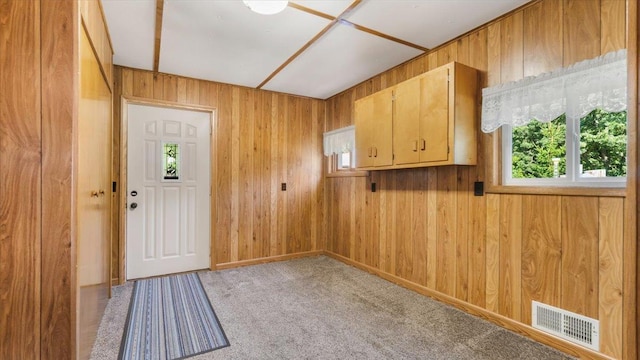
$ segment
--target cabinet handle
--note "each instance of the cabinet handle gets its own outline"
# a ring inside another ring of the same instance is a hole
[[[373,157],[377,157],[377,147],[374,147],[373,150]]]
[[[412,151],[413,150],[415,152],[419,151],[418,150],[418,142],[416,139],[413,143]]]
[[[104,196],[105,195],[105,191],[101,189],[100,191],[99,189],[99,194],[100,196]]]
[[[426,148],[426,143],[425,139],[421,139],[421,150],[423,150],[423,152]]]
[[[99,195],[97,191],[91,191],[90,196],[92,197],[96,197],[96,199]]]
[[[368,150],[368,157],[372,157],[372,147],[369,147]]]

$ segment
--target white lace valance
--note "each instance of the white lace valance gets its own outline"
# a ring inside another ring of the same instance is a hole
[[[543,122],[550,122],[565,112],[567,119],[580,119],[597,108],[610,112],[619,112],[627,109],[627,72],[626,49],[606,54],[597,58],[580,62],[570,66],[532,77],[483,89],[482,122],[482,132],[491,132],[503,125],[520,126],[535,120]]]
[[[333,154],[338,154],[351,151],[355,145],[355,126],[350,126],[323,133],[324,156],[329,156]]]

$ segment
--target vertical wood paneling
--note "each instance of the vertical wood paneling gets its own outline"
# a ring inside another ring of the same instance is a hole
[[[600,0],[563,0],[563,22],[564,33],[563,41],[564,53],[563,66],[568,66],[580,61],[593,58],[600,55],[601,43],[600,36],[601,32],[600,9]]]
[[[325,245],[324,209],[324,180],[322,176],[321,151],[321,139],[325,118],[325,104],[321,101],[235,86],[139,70],[117,67],[116,71],[122,79],[118,86],[123,95],[152,100],[156,99],[184,105],[202,105],[215,108],[212,155],[215,159],[212,171],[216,211],[212,215],[212,246],[215,265],[244,260],[249,260],[317,249]],[[287,183],[287,191],[280,191],[280,183]]]
[[[605,54],[612,51],[626,48],[625,29],[626,31],[625,1],[615,0],[601,0],[601,54]]]
[[[380,250],[379,236],[380,216],[380,197],[378,192],[367,191],[367,189],[371,189],[371,183],[375,183],[378,187],[378,172],[370,172],[369,181],[366,183],[367,187],[364,191],[366,192],[367,196],[366,218],[367,224],[367,230],[366,239],[369,243],[367,256],[364,257],[367,261],[366,264],[377,268],[379,266]]]
[[[242,245],[240,235],[240,188],[241,184],[240,171],[240,142],[241,138],[240,125],[240,94],[241,88],[226,89],[231,92],[231,138],[231,160],[230,164],[231,168],[231,190],[230,195],[231,199],[230,214],[230,261],[235,261],[242,260],[243,249],[239,249]]]
[[[561,232],[561,198],[557,196],[543,196],[527,195],[523,197],[522,255],[522,322],[531,325],[531,301],[534,300],[554,306],[560,307],[561,280],[558,276],[561,268],[562,249]]]
[[[413,253],[412,225],[414,221],[412,214],[413,206],[413,195],[411,191],[413,187],[413,170],[403,170],[397,172],[397,195],[396,199],[397,203],[396,212],[401,215],[396,217],[396,239],[397,247],[394,253],[396,257],[396,266],[394,270],[395,274],[403,278],[410,278],[412,273]]]
[[[396,267],[396,254],[397,244],[396,231],[397,205],[397,181],[396,183],[397,176],[396,172],[385,172],[381,175],[386,179],[386,186],[385,190],[387,199],[386,204],[386,242],[385,246],[386,248],[385,252],[386,260],[386,272],[394,274]]]
[[[486,236],[486,288],[485,292],[486,296],[485,305],[486,309],[497,313],[500,301],[499,295],[500,273],[500,222],[500,195],[488,194],[487,199]]]
[[[486,196],[470,196],[470,221],[468,274],[468,301],[473,304],[484,307],[486,299],[485,291],[486,285]],[[469,65],[480,70],[480,86],[486,86],[487,53],[487,29],[482,29],[467,36],[469,40]],[[485,156],[483,144],[485,137],[483,133],[479,132],[477,158],[478,166],[470,167],[469,189],[471,193],[475,181],[485,181]],[[478,119],[480,118],[481,108],[477,107]]]
[[[436,226],[437,238],[436,252],[437,252],[436,290],[451,296],[455,296],[456,270],[456,200],[457,196],[456,187],[456,168],[452,166],[438,168],[437,212],[438,221]]]
[[[0,2],[0,51],[3,59],[0,63],[0,87],[3,91],[3,99],[0,103],[0,170],[3,174],[0,185],[0,359],[40,358],[40,263],[40,229],[43,221],[51,222],[51,204],[47,205],[49,220],[41,217],[40,201],[42,181],[40,163],[41,142],[43,135],[41,125],[40,21],[40,1],[4,1]],[[56,232],[62,229],[54,222]],[[52,98],[46,97],[49,106]],[[56,169],[48,168],[49,173]]]
[[[619,198],[600,198],[599,203],[599,291],[599,308],[598,319],[600,319],[600,337],[607,340],[602,342],[601,352],[615,358],[623,358],[622,339],[623,321],[623,248],[621,240],[624,236],[623,229],[624,200]]]
[[[237,179],[238,216],[236,224],[238,235],[238,260],[247,260],[252,258],[253,248],[253,233],[254,221],[253,210],[254,204],[253,193],[254,183],[252,177],[253,167],[254,127],[255,112],[254,111],[254,91],[247,88],[241,88],[238,92],[234,92],[234,96],[238,96],[238,115],[233,117],[234,121],[233,129],[237,128],[238,143],[234,143],[233,148],[235,161],[231,160],[233,164],[238,166]],[[235,151],[239,157],[235,158]],[[237,138],[232,134],[233,139]]]
[[[493,86],[501,83],[501,26],[502,22],[491,23],[487,28],[487,86]]]
[[[35,196],[41,195],[42,232],[39,244],[33,244],[41,247],[42,261],[40,265],[42,289],[40,295],[41,311],[38,318],[33,321],[40,324],[40,356],[45,359],[63,359],[75,357],[77,345],[76,317],[77,303],[76,261],[75,206],[74,201],[77,171],[75,164],[76,150],[74,146],[77,140],[69,137],[77,130],[78,59],[77,32],[79,28],[77,3],[69,2],[41,2],[40,7],[41,60],[42,78],[41,114],[42,144],[42,191],[40,195],[35,188]],[[27,154],[34,156],[32,147],[26,146]]]
[[[522,237],[522,195],[502,195],[500,201],[500,260],[499,264],[500,272],[500,280],[498,288],[498,295],[500,299],[498,309],[499,313],[516,320],[520,321],[521,315],[521,259]]]
[[[233,105],[232,88],[229,86],[221,86],[218,93],[220,105],[217,109],[216,114],[217,115],[215,132],[216,146],[213,155],[217,157],[216,166],[212,183],[216,185],[217,203],[215,227],[213,230],[216,235],[215,239],[229,239],[229,241],[214,241],[215,252],[215,256],[217,263],[224,263],[232,261],[231,247],[232,217],[232,176],[231,172],[232,166],[232,136],[226,136],[233,133],[232,114]],[[200,103],[208,97],[209,91],[209,87],[199,86]]]
[[[470,220],[470,212],[469,205],[470,201],[469,182],[469,167],[463,166],[457,167],[457,183],[456,234],[456,257],[455,261],[456,265],[456,289],[455,294],[456,298],[466,301],[468,300],[468,276],[469,244],[468,240],[469,236]]]
[[[427,211],[427,275],[426,284],[429,289],[436,289],[437,259],[437,251],[438,235],[437,231],[438,225],[437,211],[438,205],[437,199],[438,179],[438,173],[436,168],[428,168],[427,171]]]
[[[562,16],[562,1],[541,1],[523,10],[524,18],[524,40],[524,76],[533,76],[562,67],[563,46],[562,35],[563,37]]]
[[[414,187],[412,207],[413,222],[411,228],[411,236],[413,240],[413,245],[412,272],[409,278],[414,282],[422,285],[426,285],[427,257],[427,226],[428,222],[427,207],[428,171],[425,169],[418,169],[414,171]]]
[[[500,48],[501,70],[501,82],[503,83],[511,81],[520,80],[523,76],[524,63],[523,54],[523,12],[519,11],[501,21],[501,41]]]
[[[592,197],[562,197],[562,264],[561,268],[562,280],[561,308],[593,318],[598,318],[598,256],[599,246],[598,237],[599,233],[598,198]]]

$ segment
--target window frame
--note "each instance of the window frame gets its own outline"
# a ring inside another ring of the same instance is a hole
[[[581,177],[579,173],[580,157],[580,120],[566,120],[566,129],[565,140],[566,152],[565,156],[566,160],[566,178],[531,178],[521,179],[512,177],[512,141],[513,127],[509,125],[503,125],[502,152],[502,164],[503,172],[502,183],[507,186],[560,186],[571,187],[620,188],[626,186],[626,177],[614,177],[592,178]]]

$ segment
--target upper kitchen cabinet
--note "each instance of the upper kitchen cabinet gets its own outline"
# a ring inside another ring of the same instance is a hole
[[[392,160],[390,165],[371,165],[368,156],[368,146],[356,139],[356,154],[363,152],[364,161],[360,162],[362,156],[358,155],[357,167],[364,169],[389,169],[445,165],[476,165],[478,77],[478,71],[464,65],[455,62],[437,68],[365,98],[356,101],[356,134],[384,133],[377,136],[388,136],[392,138]],[[382,91],[387,94],[391,91],[391,96],[386,95],[378,101],[386,99],[387,105],[391,110],[390,116],[392,125],[391,131],[382,128],[362,115],[367,113],[369,118],[376,117],[377,109],[371,105],[371,98],[377,98]]]
[[[356,165],[360,168],[366,167],[371,168],[389,166],[393,165],[392,136],[393,104],[392,100],[393,94],[393,88],[388,88],[356,101],[355,108]]]

